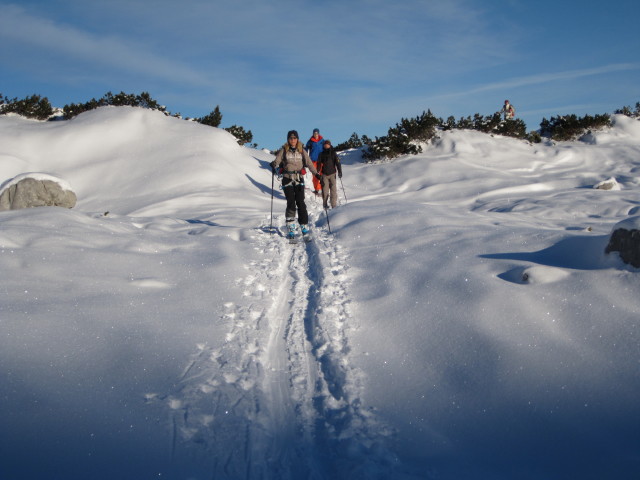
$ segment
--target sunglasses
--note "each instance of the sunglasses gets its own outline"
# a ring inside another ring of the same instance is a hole
[[[294,139],[298,139],[298,137],[294,136],[289,136],[288,138],[289,140]]]

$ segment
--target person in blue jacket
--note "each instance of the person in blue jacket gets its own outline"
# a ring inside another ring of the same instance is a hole
[[[312,161],[314,166],[317,170],[317,163],[319,155],[323,152],[323,137],[321,136],[318,128],[314,128],[311,138],[307,142],[305,147]],[[322,187],[321,182],[314,177],[313,178],[314,194],[319,195]]]

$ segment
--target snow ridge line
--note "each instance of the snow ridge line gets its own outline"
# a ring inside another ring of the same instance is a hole
[[[241,305],[226,303],[223,318],[232,324],[223,346],[215,350],[202,343],[189,360],[176,388],[166,399],[172,414],[174,458],[184,450],[192,456],[193,446],[197,445],[203,460],[211,459],[211,478],[282,479],[313,478],[389,478],[397,459],[384,445],[390,433],[361,402],[362,374],[350,366],[347,333],[354,321],[349,311],[348,281],[346,255],[333,237],[320,228],[315,229],[315,240],[308,244],[288,245],[280,235],[269,234],[266,224],[252,237],[255,247],[262,256],[248,265],[249,275],[236,282],[245,297]]]

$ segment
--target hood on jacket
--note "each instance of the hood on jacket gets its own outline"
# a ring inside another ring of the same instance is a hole
[[[299,140],[295,148],[299,153],[302,153],[303,149],[303,147],[300,141]],[[286,151],[290,150],[290,146],[288,142],[286,142],[283,146],[282,148]]]

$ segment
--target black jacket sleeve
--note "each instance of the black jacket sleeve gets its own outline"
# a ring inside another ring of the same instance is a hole
[[[338,156],[337,153],[333,152],[335,165],[336,169],[338,173],[339,177],[342,177],[342,170],[340,161]]]

